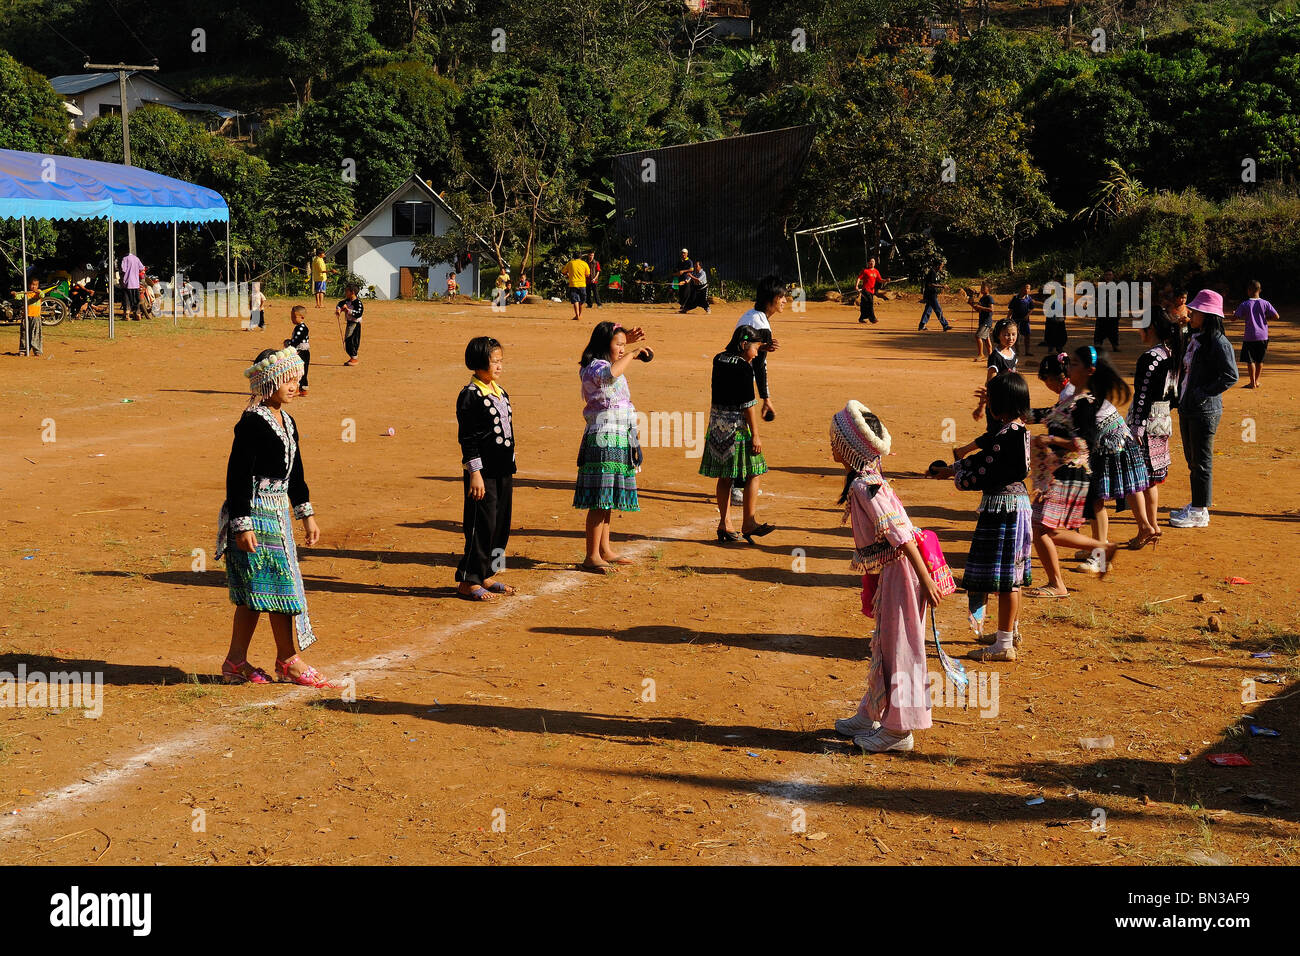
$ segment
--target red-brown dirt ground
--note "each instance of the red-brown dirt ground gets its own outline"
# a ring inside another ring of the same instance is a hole
[[[6,426],[0,435],[5,540],[0,550],[0,670],[103,672],[103,716],[49,706],[0,708],[0,863],[1020,863],[1024,864],[1291,863],[1300,860],[1297,563],[1298,336],[1291,322],[1276,323],[1261,390],[1231,389],[1217,443],[1214,521],[1207,530],[1167,530],[1156,550],[1123,551],[1105,582],[1070,571],[1070,600],[1025,603],[1020,661],[967,667],[998,676],[996,708],[940,702],[911,754],[856,756],[829,728],[853,710],[863,690],[869,632],[836,503],[843,477],[828,455],[828,417],[853,397],[877,410],[896,439],[886,469],[914,521],[937,531],[956,569],[963,563],[978,497],[919,475],[952,446],[944,420],[953,419],[959,444],[975,436],[971,391],[981,380],[965,313],[952,301],[955,331],[918,333],[912,298],[881,304],[881,325],[859,326],[854,308],[824,303],[778,317],[770,374],[778,418],[762,430],[769,462],[760,515],[779,527],[757,546],[715,544],[711,484],[684,447],[647,447],[640,513],[617,517],[614,536],[638,564],[611,578],[581,573],[583,515],[570,507],[581,418],[576,364],[590,327],[551,302],[495,314],[485,304],[374,302],[367,310],[360,366],[346,369],[332,313],[312,309],[312,394],[292,404],[323,540],[302,558],[317,643],[308,658],[329,675],[354,680],[355,701],[333,691],[215,684],[232,622],[222,566],[211,560],[232,428],[246,400],[242,372],[256,352],[289,336],[288,299],[270,303],[268,332],[243,332],[234,317],[123,324],[110,344],[101,321],[47,329],[43,359],[1,355]],[[487,332],[502,340],[521,456],[507,574],[521,595],[478,605],[455,599],[452,575],[460,548],[461,478],[453,408],[467,339]],[[643,412],[707,413],[710,363],[745,305],[735,302],[681,318],[668,306],[608,306],[596,316],[646,328],[657,358],[630,371],[632,398]],[[973,649],[960,593],[938,610],[946,646],[956,654]],[[1187,502],[1187,476],[1177,439],[1163,507]],[[269,670],[273,644],[263,622],[250,657]],[[1118,365],[1131,378],[1138,334],[1125,330]],[[1211,767],[1206,753],[1244,752],[1252,766]],[[1132,537],[1132,519],[1112,518],[1112,540]],[[1107,735],[1113,749],[1083,750],[1078,739]],[[1281,737],[1249,736],[1247,722],[1281,730]],[[1051,397],[1030,375],[1035,405]]]

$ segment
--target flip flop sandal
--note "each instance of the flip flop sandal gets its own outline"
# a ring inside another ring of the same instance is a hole
[[[468,594],[457,590],[457,597],[463,600],[481,602],[491,600],[488,589],[478,586],[473,586]]]
[[[1068,598],[1070,594],[1060,594],[1049,588],[1044,586],[1040,586],[1029,589],[1023,593],[1030,598],[1053,599],[1061,599]]]
[[[485,589],[493,594],[512,595],[517,593],[517,589],[502,582],[495,582]]]

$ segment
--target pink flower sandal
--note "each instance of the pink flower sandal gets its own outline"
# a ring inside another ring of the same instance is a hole
[[[283,683],[289,683],[321,689],[330,689],[337,686],[322,675],[313,667],[301,661],[298,654],[287,660],[276,660],[275,665],[278,680]],[[302,667],[297,677],[289,673],[290,667],[296,663]]]
[[[226,658],[222,665],[221,674],[223,682],[229,685],[234,685],[247,683],[260,684],[271,684],[272,680],[262,669],[254,667],[246,660],[237,664]]]

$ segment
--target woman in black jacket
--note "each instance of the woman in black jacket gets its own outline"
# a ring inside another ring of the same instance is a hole
[[[1209,525],[1209,508],[1212,502],[1214,438],[1223,410],[1221,394],[1238,381],[1238,372],[1232,349],[1224,333],[1222,296],[1210,290],[1201,290],[1188,305],[1191,315],[1191,330],[1181,362],[1179,393],[1179,425],[1184,454],[1190,473],[1192,500],[1186,507],[1171,512],[1169,524],[1176,528],[1205,527]]]

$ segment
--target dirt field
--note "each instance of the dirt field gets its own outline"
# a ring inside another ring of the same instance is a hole
[[[779,526],[759,547],[715,545],[711,485],[685,447],[647,447],[641,513],[617,518],[614,535],[640,562],[616,578],[581,574],[583,515],[570,507],[581,424],[576,361],[589,333],[558,303],[514,308],[501,317],[484,306],[376,302],[367,309],[360,367],[346,368],[332,313],[312,310],[312,395],[293,404],[323,541],[302,560],[318,643],[308,657],[330,676],[355,679],[355,703],[334,692],[214,684],[232,621],[222,565],[211,561],[232,428],[245,402],[243,370],[258,350],[288,337],[288,301],[272,303],[270,331],[245,333],[234,318],[121,324],[112,344],[101,321],[47,329],[44,359],[14,357],[17,327],[6,327],[0,469],[6,539],[0,551],[0,670],[103,672],[102,718],[44,705],[0,708],[0,862],[48,863],[1101,863],[1300,863],[1297,567],[1300,338],[1291,323],[1276,323],[1261,391],[1231,390],[1219,439],[1212,527],[1166,533],[1157,551],[1122,552],[1106,583],[1070,572],[1071,600],[1025,603],[1021,660],[969,668],[997,678],[997,697],[967,708],[941,702],[912,754],[856,756],[829,729],[854,709],[864,687],[868,630],[835,501],[843,480],[827,449],[828,418],[852,396],[876,409],[896,438],[886,469],[914,520],[937,531],[955,569],[963,564],[978,498],[918,475],[947,449],[945,418],[969,441],[971,390],[982,379],[962,309],[953,333],[916,333],[913,300],[882,304],[880,326],[859,326],[854,308],[820,303],[779,319],[770,376],[778,417],[763,433],[770,465],[760,515]],[[502,339],[521,457],[507,576],[522,595],[481,606],[454,598],[461,488],[453,406],[467,338],[485,332]],[[597,315],[648,329],[657,357],[631,371],[632,398],[643,412],[707,412],[709,363],[745,306],[733,302],[683,319],[666,306],[607,307]],[[973,648],[960,593],[939,609],[946,645],[956,654]],[[1189,499],[1178,447],[1163,506]],[[273,646],[263,624],[250,657],[269,670]],[[1212,767],[1206,753],[1244,752],[1253,766]],[[1126,329],[1120,368],[1131,376],[1138,334]],[[1127,515],[1112,520],[1112,539],[1126,542],[1134,527]],[[1243,714],[1283,735],[1250,737]],[[1108,735],[1113,749],[1084,750],[1078,739]],[[1257,697],[1244,705],[1242,680],[1259,677]],[[1050,399],[1032,380],[1035,405]]]

